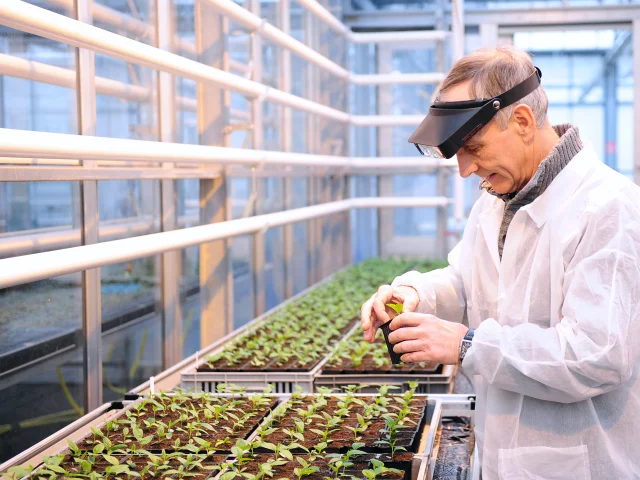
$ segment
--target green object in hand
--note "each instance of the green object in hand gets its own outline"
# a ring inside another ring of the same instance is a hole
[[[392,303],[388,303],[385,305],[393,309],[398,315],[402,313],[403,309],[403,304]]]

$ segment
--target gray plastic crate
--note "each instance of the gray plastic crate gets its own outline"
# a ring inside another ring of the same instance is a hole
[[[357,374],[342,374],[320,373],[315,381],[316,388],[319,386],[335,388],[343,388],[349,385],[359,385],[363,387],[360,391],[364,393],[373,393],[381,385],[392,385],[399,386],[402,392],[409,390],[409,382],[416,381],[420,384],[415,392],[423,394],[448,394],[452,392],[453,388],[453,378],[455,374],[456,367],[448,365],[443,367],[441,374],[422,374],[400,373],[374,374],[359,373]]]
[[[429,472],[429,462],[434,445],[435,437],[435,429],[431,426],[440,424],[440,417],[442,409],[440,399],[427,396],[433,408],[433,412],[430,423],[425,424],[420,439],[418,450],[412,461],[412,469],[411,480],[427,480],[427,476]],[[281,395],[274,395],[281,400],[278,407],[290,399],[290,395]],[[246,441],[252,441],[256,439],[260,428],[259,426]],[[261,426],[266,425],[272,420],[273,414],[271,414],[262,421]],[[228,470],[222,470],[214,479],[218,479]],[[373,394],[361,393],[356,396],[373,396]],[[426,395],[415,395],[418,397],[422,397]],[[340,397],[340,394],[335,395]]]
[[[269,385],[273,385],[273,392],[282,394],[293,393],[298,389],[306,393],[312,393],[314,389],[314,381],[321,371],[324,365],[335,351],[338,345],[339,339],[323,359],[312,369],[306,372],[262,372],[258,371],[246,372],[198,372],[197,368],[205,363],[207,359],[201,359],[182,371],[180,386],[186,390],[214,392],[219,384],[233,384],[243,387],[252,392],[262,391]],[[344,335],[348,335],[358,328],[357,323]],[[223,345],[210,353],[214,354],[223,350],[225,346]]]

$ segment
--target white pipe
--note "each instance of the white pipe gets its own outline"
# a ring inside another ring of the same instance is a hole
[[[219,164],[231,165],[235,164],[252,166],[273,165],[338,167],[346,170],[364,168],[413,167],[457,167],[455,160],[444,160],[422,157],[349,157],[329,155],[320,155],[223,147],[98,137],[8,129],[0,129],[0,158],[17,158],[22,163],[33,163],[31,159],[47,159],[47,165],[58,159],[67,161],[71,159],[94,160],[111,164],[121,164],[125,161],[146,163],[163,162],[174,162],[178,164]],[[11,179],[0,177],[0,181],[6,181]]]
[[[369,43],[391,43],[414,42],[443,41],[449,36],[449,32],[436,30],[424,30],[422,31],[406,31],[382,32],[360,33],[352,33],[350,37],[351,42],[356,44]]]
[[[464,20],[463,16],[464,0],[452,0],[452,14],[451,18],[452,26],[452,59],[454,63],[464,56]],[[464,180],[460,175],[456,175],[454,182],[454,217],[456,224],[457,237],[461,238],[463,228],[462,224],[464,216],[464,205],[465,201]]]
[[[93,19],[109,25],[113,27],[117,30],[122,30],[135,35],[147,38],[153,37],[153,28],[145,22],[137,19],[132,16],[124,14],[116,10],[101,4],[93,1],[91,9]],[[69,13],[73,12],[74,6],[73,0],[46,0],[46,3],[67,9]]]
[[[170,73],[197,81],[211,82],[217,85],[253,98],[258,98],[337,120],[345,123],[349,122],[349,114],[261,84],[203,64],[118,35],[26,3],[21,1],[5,1],[0,10],[0,23],[10,27],[81,48],[87,48],[96,52]]]
[[[94,1],[92,4],[92,15],[93,19],[108,25],[114,28],[114,30],[121,30],[133,35],[149,39],[153,38],[155,34],[155,30],[153,26],[130,15],[128,15]],[[174,43],[178,50],[193,55],[197,54],[196,46],[194,44],[175,36]],[[50,4],[60,6],[66,8],[69,12],[73,11],[73,0],[44,0]]]
[[[5,238],[0,237],[0,258],[5,257],[33,254],[39,251],[47,251],[56,249],[67,248],[80,245],[81,241],[80,229],[61,230],[63,231],[33,233]],[[153,223],[150,219],[149,221],[137,221],[116,225],[101,225],[100,230],[99,237],[101,241],[106,241],[148,234],[152,231]]]
[[[46,64],[0,53],[0,74],[21,78],[33,81],[51,84],[71,89],[76,89],[76,72],[69,69]],[[95,77],[96,93],[123,99],[134,102],[150,102],[154,100],[151,89],[135,85],[126,84],[115,80],[101,77]],[[180,97],[176,99],[178,106],[186,110],[197,111],[197,104],[195,99]]]
[[[262,38],[272,42],[277,45],[288,50],[302,58],[318,66],[340,78],[345,78],[349,77],[349,72],[338,64],[332,61],[286,33],[267,22],[259,16],[254,14],[236,3],[232,0],[206,0],[236,23],[255,33],[260,34]]]
[[[245,74],[250,72],[251,71],[250,67],[246,64],[238,61],[234,59],[229,58],[228,63],[229,61],[229,67],[230,69],[239,71]]]
[[[258,232],[270,228],[343,212],[352,208],[385,208],[419,206],[424,207],[435,207],[448,204],[448,199],[443,197],[422,198],[400,197],[387,198],[376,197],[372,198],[357,198],[251,217],[160,233],[96,244],[0,260],[0,289],[94,268],[115,264],[230,237]]]
[[[343,167],[348,166],[348,158],[328,155],[315,155],[295,153],[185,144],[99,137],[6,129],[0,129],[0,156],[24,158],[72,159],[110,161],[108,160],[152,162],[199,163],[214,164],[243,164],[253,166],[259,166],[263,164],[301,166],[324,166]]]
[[[403,73],[395,73],[391,74],[382,74],[360,75],[351,75],[350,80],[355,85],[385,85],[392,84],[396,85],[405,84],[439,84],[444,80],[445,74],[441,73],[409,74]]]
[[[300,5],[316,16],[331,28],[345,37],[349,41],[353,43],[387,43],[410,42],[441,41],[447,38],[450,32],[442,31],[426,31],[392,32],[354,33],[327,9],[316,0],[297,0]]]
[[[420,124],[425,117],[421,115],[363,115],[359,116],[352,116],[352,124],[356,126],[416,126]]]
[[[320,19],[331,28],[349,40],[352,34],[351,30],[329,11],[325,8],[316,0],[297,0],[300,5]]]
[[[414,157],[352,157],[349,162],[350,168],[355,169],[397,168],[450,168],[457,167],[457,161],[455,159],[438,159],[430,157],[420,156]]]

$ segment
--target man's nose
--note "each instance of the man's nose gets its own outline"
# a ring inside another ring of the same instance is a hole
[[[478,170],[478,168],[471,156],[460,152],[458,152],[457,156],[456,154],[460,174],[463,178],[467,178]]]

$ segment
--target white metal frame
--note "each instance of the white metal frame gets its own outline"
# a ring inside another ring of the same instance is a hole
[[[361,197],[280,212],[255,216],[168,232],[159,233],[90,245],[5,259],[0,260],[0,289],[66,274],[118,263],[235,236],[265,231],[266,229],[326,216],[357,208],[437,207],[449,204],[450,200],[444,197]]]
[[[92,409],[101,403],[100,354],[100,282],[99,267],[152,255],[161,255],[164,344],[163,355],[166,368],[182,355],[171,333],[181,324],[176,278],[178,271],[177,249],[200,244],[201,263],[229,261],[212,242],[244,234],[253,235],[259,248],[266,229],[285,225],[285,251],[292,247],[291,224],[309,220],[315,261],[310,268],[310,278],[318,278],[327,273],[320,268],[318,258],[331,257],[331,271],[350,261],[350,255],[332,258],[332,251],[350,244],[348,226],[349,211],[361,208],[435,207],[442,209],[452,201],[443,197],[419,198],[348,198],[346,175],[376,172],[420,171],[457,167],[456,162],[416,157],[377,158],[319,155],[318,117],[350,126],[390,126],[417,125],[423,117],[410,115],[358,116],[320,103],[320,82],[311,77],[306,98],[293,95],[285,72],[276,89],[263,84],[259,64],[261,38],[282,47],[281,60],[286,69],[292,53],[307,61],[313,73],[321,69],[351,85],[439,84],[444,73],[356,75],[317,51],[318,37],[308,45],[291,37],[288,24],[289,2],[281,2],[281,30],[263,20],[258,9],[246,10],[230,0],[202,0],[201,4],[216,8],[224,16],[249,29],[252,35],[252,60],[246,65],[225,56],[220,65],[203,62],[203,32],[213,21],[196,13],[196,21],[203,24],[194,44],[177,38],[171,30],[170,1],[154,1],[155,24],[147,23],[90,0],[45,0],[49,3],[67,9],[78,20],[17,0],[0,4],[0,24],[77,47],[76,71],[0,54],[0,74],[77,89],[80,136],[0,129],[0,181],[79,180],[81,187],[84,224],[62,230],[30,232],[16,235],[0,235],[0,252],[30,254],[0,260],[0,289],[82,270],[86,292],[83,318],[89,357],[85,374],[86,407]],[[303,175],[310,177],[309,203],[323,203],[291,210],[291,183],[286,179],[286,211],[228,221],[230,206],[218,198],[211,201],[217,189],[225,189],[227,175],[247,175],[249,167],[256,176],[275,175],[271,168],[279,166],[283,176]],[[113,226],[100,225],[97,218],[97,180],[118,178],[161,179],[162,233],[108,241],[107,229],[112,238],[151,231],[142,217]],[[117,97],[133,103],[158,103],[159,142],[95,137],[95,93]],[[215,120],[235,118],[254,133],[254,149],[228,148],[228,130],[197,145],[175,144],[173,108],[198,112],[199,133],[213,115],[203,98],[222,90],[226,97]],[[451,33],[442,31],[354,33],[315,0],[297,0],[307,10],[312,25],[323,21],[353,44],[371,43],[408,44],[444,41]],[[94,76],[93,57],[96,52],[157,70],[157,81],[151,89]],[[201,178],[202,223],[215,223],[174,231],[182,222],[172,210],[175,178]],[[262,105],[266,101],[283,106],[281,151],[259,150],[262,119]],[[315,154],[291,153],[292,108],[309,114],[308,134]],[[221,307],[227,312],[219,334],[228,331],[231,312],[228,302],[232,292],[229,288],[201,308],[203,318]],[[175,97],[174,75],[198,82],[199,99]],[[252,112],[237,112],[228,107],[229,92],[241,93],[253,103]],[[145,38],[149,45],[91,25],[93,19],[118,31]],[[208,290],[212,281],[213,267],[201,273],[201,290]],[[342,221],[344,238],[337,240],[334,233],[326,234],[322,223],[334,230]],[[35,243],[58,250],[32,254]],[[285,273],[286,297],[292,293],[291,274]],[[174,52],[187,53],[199,61],[180,56]],[[212,341],[215,335],[205,336],[203,327],[203,341]],[[233,282],[227,269],[226,282]],[[79,243],[83,246],[58,249]],[[256,260],[255,269],[264,267]],[[247,76],[233,75],[232,70]]]

